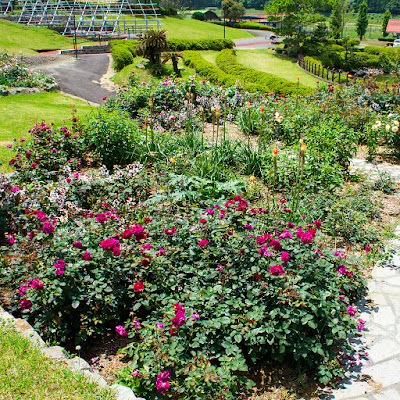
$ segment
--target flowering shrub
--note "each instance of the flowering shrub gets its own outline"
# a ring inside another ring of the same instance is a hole
[[[54,78],[43,73],[30,70],[23,65],[17,57],[2,53],[4,54],[0,54],[0,88],[26,87],[31,88],[35,87],[42,88],[48,87],[54,84],[55,82]]]
[[[59,175],[63,174],[63,170],[66,165],[76,170],[85,164],[85,152],[87,147],[79,130],[75,116],[71,128],[65,126],[55,129],[52,124],[48,125],[43,122],[30,130],[32,137],[27,141],[20,139],[20,143],[13,146],[17,154],[8,163],[18,171],[18,179],[25,182],[30,181],[46,181],[51,180],[56,181]]]

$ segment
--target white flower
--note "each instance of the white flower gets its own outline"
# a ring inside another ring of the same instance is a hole
[[[392,131],[395,132],[397,132],[399,129],[399,127],[395,125],[392,127]]]
[[[397,120],[396,119],[393,123],[394,125],[398,127],[399,125],[399,121]]]
[[[389,131],[391,127],[390,124],[387,124],[385,128],[387,132],[388,131]]]

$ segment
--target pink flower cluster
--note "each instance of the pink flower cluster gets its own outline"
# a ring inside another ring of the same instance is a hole
[[[125,327],[121,325],[119,325],[115,327],[115,331],[121,336],[123,337],[127,337],[128,335],[128,333]]]
[[[57,262],[53,264],[56,268],[56,273],[57,275],[61,275],[65,273],[65,261],[61,260],[57,260]]]
[[[100,247],[104,250],[107,250],[112,251],[114,255],[119,256],[121,252],[120,248],[120,244],[118,240],[114,238],[111,238],[104,240],[100,243]]]
[[[281,275],[284,274],[285,271],[282,265],[277,265],[270,267],[270,273],[275,276]]]
[[[171,375],[171,371],[169,370],[167,370],[162,372],[157,375],[156,384],[156,388],[159,393],[166,393],[166,392],[170,387],[168,380],[169,379]]]
[[[185,307],[180,304],[181,303],[177,303],[173,306],[175,311],[175,315],[172,319],[172,325],[173,325],[170,330],[170,335],[172,336],[176,336],[178,331],[181,326],[183,326],[186,320]]]
[[[302,228],[299,227],[297,232],[296,235],[300,240],[303,243],[312,243],[313,240],[316,234],[316,230],[314,229],[310,229],[306,232],[303,231]]]
[[[351,277],[353,276],[353,272],[347,270],[345,266],[339,266],[338,271],[340,274],[345,275]]]

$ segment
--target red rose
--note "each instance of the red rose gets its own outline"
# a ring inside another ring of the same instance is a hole
[[[144,289],[144,284],[141,282],[136,282],[134,285],[134,291],[138,292],[142,292]]]

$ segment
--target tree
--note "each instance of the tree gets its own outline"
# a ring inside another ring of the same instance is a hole
[[[368,25],[368,16],[367,14],[368,10],[368,6],[365,0],[360,4],[358,12],[356,26],[357,33],[361,41],[365,35]]]
[[[136,50],[136,54],[143,55],[143,57],[149,59],[151,65],[159,67],[161,66],[161,52],[168,50],[168,45],[166,37],[166,30],[149,30],[140,36],[139,40],[139,44]]]
[[[224,0],[221,2],[221,6],[223,11],[223,17],[225,18],[229,18],[229,21],[235,21],[240,18],[243,17],[246,11],[244,6],[242,5],[244,4],[233,0]]]
[[[345,15],[348,10],[348,1],[344,0],[336,0],[331,14],[331,20],[330,24],[333,35],[335,38],[339,38],[343,37],[343,32],[345,24]]]
[[[171,60],[173,67],[174,72],[177,77],[181,77],[181,73],[178,67],[178,64],[179,58],[183,58],[183,53],[181,52],[164,52],[162,56],[162,64],[164,64]]]
[[[333,4],[333,0],[273,0],[265,7],[266,14],[268,14],[270,19],[276,16],[275,20],[281,20],[284,15],[282,28],[278,29],[280,34],[290,37],[290,43],[295,47],[299,47],[300,44],[306,36],[306,32],[304,28],[313,24],[324,21],[327,18],[319,12],[331,8]]]
[[[382,33],[385,38],[388,34],[386,31],[387,26],[388,22],[392,17],[392,16],[389,10],[386,10],[383,16],[382,25]]]

